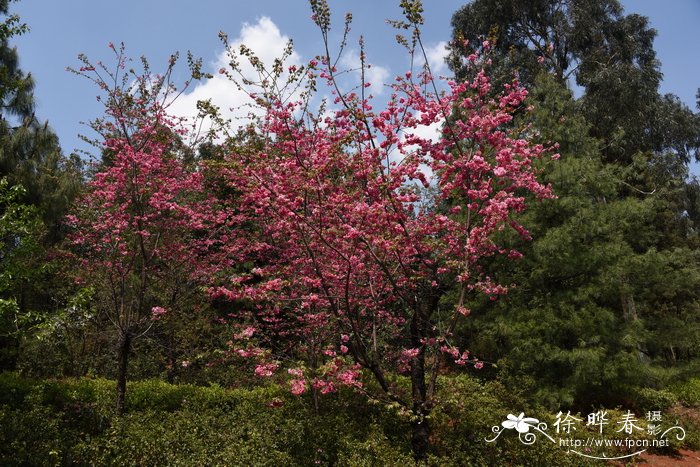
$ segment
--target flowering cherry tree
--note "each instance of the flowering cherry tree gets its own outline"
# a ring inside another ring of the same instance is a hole
[[[128,359],[133,340],[146,334],[154,323],[172,311],[199,270],[196,266],[212,242],[208,239],[214,220],[211,200],[204,193],[202,172],[192,169],[187,169],[181,160],[177,149],[184,132],[177,121],[166,114],[163,101],[168,74],[158,77],[146,73],[137,77],[127,76],[120,87],[118,73],[111,73],[103,66],[94,67],[84,58],[85,66],[77,71],[95,81],[105,92],[106,116],[93,124],[102,137],[100,144],[104,157],[68,222],[73,230],[69,238],[72,251],[80,267],[77,281],[95,289],[97,308],[115,328],[118,339],[117,409],[120,413],[124,411]],[[117,55],[119,71],[125,69],[126,60],[122,50],[109,45]],[[106,73],[110,84],[102,77]]]
[[[438,372],[450,361],[457,365],[483,365],[452,339],[456,324],[469,316],[468,299],[478,293],[494,298],[507,290],[494,282],[479,268],[483,259],[494,255],[521,256],[495,243],[496,232],[512,228],[525,238],[529,233],[512,216],[524,210],[526,196],[551,197],[550,189],[537,181],[533,164],[550,149],[528,143],[526,130],[512,127],[513,112],[521,110],[527,92],[514,81],[494,100],[488,75],[478,70],[470,82],[446,82],[446,91],[436,92],[431,74],[397,76],[388,105],[381,111],[373,110],[364,79],[359,89],[343,93],[329,52],[308,64],[300,75],[327,82],[334,97],[333,109],[311,115],[309,101],[275,91],[283,88],[262,78],[263,91],[250,94],[265,110],[255,131],[255,144],[230,151],[222,177],[235,191],[236,229],[225,239],[225,266],[235,264],[210,291],[239,304],[233,314],[241,328],[230,344],[235,354],[255,360],[255,373],[263,378],[286,372],[292,393],[335,391],[341,384],[369,392],[364,376],[374,378],[384,396],[410,413],[413,427],[412,444],[416,458],[427,456],[429,434],[428,417],[434,405]],[[314,18],[327,43],[330,24],[327,4],[313,1]],[[391,381],[397,372],[409,375],[412,389],[407,394]],[[420,11],[406,9],[416,45]],[[455,304],[445,298],[456,286],[459,294]],[[426,129],[439,127],[436,137],[425,137]],[[473,55],[470,60],[477,69],[483,59]],[[300,76],[297,66],[289,68],[290,77]],[[277,77],[282,63],[276,63]]]

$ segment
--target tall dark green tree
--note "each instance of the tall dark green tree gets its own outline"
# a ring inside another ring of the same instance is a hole
[[[692,234],[681,237],[680,232],[689,232],[687,218],[659,219],[677,212],[688,199],[687,186],[675,176],[656,176],[657,192],[652,196],[619,196],[619,191],[626,188],[620,166],[602,162],[598,141],[590,136],[587,121],[578,113],[570,92],[548,74],[538,77],[530,95],[536,110],[528,122],[543,141],[560,141],[561,160],[543,167],[542,178],[551,184],[559,199],[532,204],[523,223],[532,227],[533,243],[516,245],[524,254],[522,261],[492,263],[492,274],[503,282],[519,284],[499,302],[475,304],[469,326],[462,330],[465,341],[480,357],[500,364],[501,376],[520,386],[529,379],[535,399],[552,407],[606,403],[614,405],[635,399],[639,387],[659,388],[696,365],[700,341],[698,322],[700,299],[700,268]]]
[[[15,323],[9,327],[0,325],[0,338],[3,349],[15,349],[6,353],[15,356],[24,329],[17,322],[29,323],[36,321],[27,317],[42,315],[57,306],[50,289],[55,285],[55,277],[46,256],[50,247],[60,240],[62,233],[62,219],[81,182],[78,158],[68,159],[62,155],[57,137],[46,123],[42,123],[35,117],[33,92],[34,84],[32,76],[21,71],[17,50],[10,45],[11,38],[28,30],[16,15],[9,14],[10,0],[0,0],[0,131],[0,177],[13,195],[0,208],[4,217],[21,211],[20,205],[34,213],[41,221],[34,229],[12,228],[17,222],[11,221],[3,232],[0,274],[4,277],[0,298],[15,304],[4,308],[2,323]],[[14,363],[11,357],[2,365],[11,367]],[[27,248],[29,242],[35,247]]]
[[[579,106],[591,124],[591,134],[603,142],[601,149],[607,160],[629,163],[636,152],[645,150],[662,151],[672,150],[685,160],[698,155],[698,121],[689,110],[673,97],[659,95],[658,88],[662,76],[653,46],[656,31],[650,27],[648,18],[635,14],[625,15],[619,0],[475,0],[456,12],[452,20],[455,43],[449,63],[459,78],[466,70],[464,57],[474,48],[481,48],[482,40],[487,39],[495,50],[494,65],[508,79],[516,72],[523,83],[531,86],[540,70],[546,69],[562,83],[574,83],[584,90]]]
[[[26,73],[21,70],[17,50],[9,44],[13,36],[27,32],[27,26],[21,22],[18,16],[9,13],[9,5],[12,0],[0,0],[0,15],[4,16],[4,21],[0,26],[0,176],[7,177],[10,185],[22,185],[25,191],[24,201],[39,208],[42,216],[50,229],[50,240],[55,241],[59,235],[59,226],[71,200],[79,186],[79,160],[75,158],[65,158],[62,154],[57,137],[46,121],[42,122],[35,116],[34,81],[30,73]]]
[[[484,38],[491,42],[493,65],[505,80],[515,74],[529,88],[536,111],[528,122],[544,141],[560,141],[562,158],[556,165],[543,168],[543,174],[560,198],[538,204],[527,214],[535,241],[526,248],[525,259],[516,266],[498,263],[491,266],[502,282],[520,284],[504,302],[474,307],[474,320],[463,336],[477,353],[501,363],[502,377],[531,382],[536,399],[553,407],[633,401],[642,388],[660,389],[672,379],[697,371],[700,354],[700,294],[700,269],[698,261],[698,181],[688,177],[688,162],[699,153],[700,119],[675,96],[658,93],[661,74],[653,47],[654,31],[645,17],[625,14],[618,0],[564,1],[475,0],[458,11],[452,19],[456,43],[449,61],[458,78],[464,74],[461,64],[473,46],[481,49]],[[582,94],[577,100],[569,89],[577,84]]]

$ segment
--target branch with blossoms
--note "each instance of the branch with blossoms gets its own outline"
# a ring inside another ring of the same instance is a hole
[[[97,86],[101,91],[96,99],[104,105],[105,115],[89,122],[90,128],[97,133],[97,137],[80,136],[84,141],[101,151],[104,149],[103,142],[109,139],[122,139],[133,148],[138,150],[146,146],[151,135],[143,131],[144,126],[173,127],[181,138],[185,136],[191,137],[189,142],[190,150],[200,144],[203,140],[195,130],[202,125],[203,117],[191,122],[192,129],[185,129],[185,118],[168,115],[170,106],[189,88],[193,81],[212,77],[210,74],[202,72],[202,61],[187,53],[187,62],[191,77],[178,87],[173,80],[173,73],[179,59],[179,53],[175,53],[169,57],[165,70],[160,73],[153,73],[149,63],[144,56],[140,60],[140,69],[134,68],[132,59],[127,56],[124,43],[117,46],[110,42],[107,47],[112,51],[116,65],[112,68],[101,61],[93,62],[84,54],[77,56],[82,65],[78,68],[68,67],[68,71],[87,79]],[[169,122],[159,120],[167,114]]]

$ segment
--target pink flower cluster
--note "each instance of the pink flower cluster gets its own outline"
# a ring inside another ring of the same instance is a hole
[[[159,306],[154,306],[151,311],[152,319],[154,320],[158,320],[167,313],[167,310]]]
[[[303,370],[296,368],[298,369],[288,369],[288,374],[293,377],[290,381],[290,385],[292,394],[296,395],[300,395],[304,393],[307,389],[307,383],[304,377]]]
[[[260,364],[256,365],[255,370],[255,375],[261,377],[271,377],[274,373],[278,369],[279,365],[275,363],[266,363],[264,364]]]

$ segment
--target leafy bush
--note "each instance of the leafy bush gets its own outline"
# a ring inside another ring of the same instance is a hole
[[[58,464],[105,465],[254,465],[295,466],[299,465],[412,466],[409,419],[394,407],[378,403],[368,403],[364,396],[346,390],[319,398],[317,409],[311,396],[293,397],[285,387],[273,384],[261,387],[231,390],[216,386],[172,385],[156,380],[129,383],[129,412],[118,418],[113,409],[114,381],[101,379],[28,380],[11,373],[0,374],[0,465],[35,465]],[[440,405],[430,417],[432,450],[429,464],[439,466],[543,465],[562,466],[587,466],[595,464],[541,438],[531,446],[522,445],[514,431],[505,432],[494,444],[484,441],[508,414],[525,413],[542,419],[552,426],[553,418],[545,409],[528,405],[524,396],[497,382],[483,383],[467,375],[440,377]],[[616,425],[606,426],[605,436],[615,438]],[[623,413],[610,410],[611,419]],[[583,428],[575,436],[589,436]],[[659,395],[649,393],[648,401]]]
[[[44,465],[56,463],[65,456],[67,450],[73,443],[70,433],[62,430],[60,416],[49,407],[31,404],[24,408],[14,408],[7,405],[0,405],[0,465]]]
[[[670,389],[678,398],[679,402],[688,407],[700,407],[700,378],[694,378],[687,381],[673,385]]]
[[[636,407],[640,412],[655,411],[665,411],[677,403],[678,399],[674,393],[668,390],[660,390],[649,388],[640,388],[635,391],[635,398],[634,398]]]

